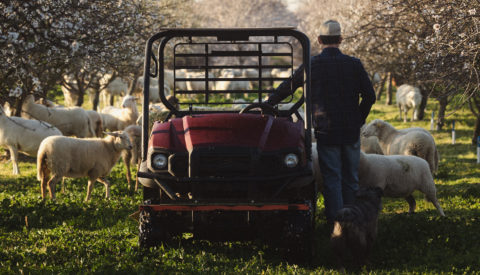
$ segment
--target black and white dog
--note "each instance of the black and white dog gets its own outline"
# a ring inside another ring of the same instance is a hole
[[[351,255],[351,262],[354,267],[358,268],[366,264],[372,247],[377,234],[377,222],[379,213],[381,209],[381,197],[384,191],[378,187],[360,187],[356,194],[356,198],[354,204],[350,205],[346,205],[338,211],[334,223],[334,228],[331,237],[331,244],[336,257],[340,269],[344,269],[348,255]]]

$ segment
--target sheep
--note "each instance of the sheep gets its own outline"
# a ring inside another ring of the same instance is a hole
[[[19,151],[29,156],[36,157],[37,153],[40,144],[43,139],[49,136],[60,135],[61,137],[62,133],[57,128],[45,122],[35,120],[31,120],[18,117],[8,117],[0,105],[0,146],[9,148],[10,156],[13,166],[13,174],[18,175],[20,174],[17,162],[18,158],[18,153]]]
[[[155,103],[160,102],[159,90],[158,81],[156,78],[150,78],[149,98],[149,102],[151,102]],[[144,79],[143,76],[138,78],[135,92],[143,94]],[[169,84],[165,83],[164,84],[164,94],[168,96],[171,92],[171,90]]]
[[[398,130],[388,123],[380,119],[376,119],[366,125],[361,134],[364,137],[376,136],[378,138],[380,147],[385,155],[411,155],[420,157],[424,159],[428,162],[432,176],[438,169],[439,156],[434,139],[429,132],[422,128],[417,127]]]
[[[361,151],[359,165],[359,185],[364,186],[379,187],[383,189],[385,197],[404,197],[409,205],[409,213],[414,213],[416,207],[416,203],[412,194],[416,189],[425,194],[426,199],[430,201],[436,208],[439,212],[441,216],[445,216],[444,212],[437,199],[436,194],[436,189],[429,165],[424,159],[415,156],[399,155],[389,155],[389,156],[373,154],[366,154]]]
[[[360,137],[361,151],[368,154],[378,154],[383,155],[383,152],[379,144],[378,138],[376,136],[364,137],[362,134]],[[360,130],[361,133],[364,129],[366,125],[363,125]]]
[[[121,130],[125,128],[129,125],[135,124],[138,118],[139,114],[136,103],[136,98],[132,96],[125,96],[122,102],[122,108],[118,108],[111,106],[109,106],[101,110],[101,113],[104,129],[109,129],[110,131]]]
[[[186,81],[187,89],[191,91],[194,90],[205,90],[205,81],[203,80],[201,81]],[[188,72],[186,76],[186,78],[190,79],[194,79],[205,78],[205,73],[203,72]],[[208,89],[210,90],[214,90],[214,82],[209,80],[208,85]],[[208,78],[214,78],[214,77],[213,73],[208,73]]]
[[[124,150],[122,153],[122,158],[126,168],[127,173],[126,174],[129,190],[131,187],[131,179],[130,164],[134,165],[138,168],[141,161],[141,133],[142,131],[141,126],[135,125],[130,125],[124,129],[124,133],[128,134],[132,148],[131,150]],[[135,185],[135,191],[139,190],[138,189],[138,178]]]
[[[375,154],[366,154],[360,151],[359,168],[359,185],[364,186],[377,186],[383,189],[385,196],[394,197],[404,197],[409,204],[409,212],[414,213],[416,204],[412,194],[414,190],[418,190],[424,193],[427,199],[431,201],[440,213],[440,215],[444,216],[443,210],[439,204],[436,197],[436,190],[432,175],[428,164],[424,159],[414,156],[397,155],[387,156]],[[316,143],[312,143],[312,157],[314,178],[319,191],[323,190],[323,179],[320,169]]]
[[[89,117],[94,130],[94,135],[90,136],[93,137],[102,137],[103,129],[103,123],[101,115],[96,111],[94,110],[86,110],[86,112]]]
[[[77,178],[84,177],[88,177],[88,186],[85,201],[91,200],[90,199],[94,184],[97,180],[105,185],[106,198],[110,197],[110,182],[105,178],[119,159],[123,149],[131,150],[132,146],[129,138],[127,134],[122,132],[106,133],[108,135],[104,138],[89,138],[83,139],[59,136],[48,137],[43,140],[40,145],[37,156],[37,178],[41,183],[41,195],[43,199],[46,197],[46,188],[48,183],[49,194],[51,199],[55,200],[55,185],[64,177]]]
[[[396,97],[396,102],[400,112],[400,121],[403,115],[403,121],[407,123],[407,113],[409,109],[413,109],[412,120],[418,120],[418,114],[422,98],[419,88],[407,84],[403,84],[397,88]]]
[[[383,152],[379,144],[378,138],[375,136],[365,137],[361,136],[360,141],[361,147],[361,151],[365,152],[363,153],[374,154],[378,154],[383,155]]]
[[[92,125],[93,129],[93,133],[89,132],[87,136],[88,137],[101,137],[102,135],[103,129],[103,125],[101,117],[96,111],[92,110],[85,110],[90,120],[90,124]],[[65,107],[61,105],[57,105],[52,101],[45,98],[41,98],[37,100],[36,99],[35,103],[43,105],[50,108],[63,108]]]
[[[232,81],[227,79],[235,78],[237,76],[235,71],[231,70],[224,70],[222,73],[221,78],[225,78],[227,80],[221,81],[216,81],[214,89],[218,91],[233,90],[251,90],[252,88],[251,82],[246,80],[244,81]],[[226,98],[228,99],[232,96],[230,94],[226,94]],[[243,95],[248,97],[248,94]],[[241,76],[241,71],[240,74]]]
[[[112,78],[112,74],[105,74],[100,80],[99,82],[102,87],[101,93],[103,98],[103,102],[106,104],[113,105],[115,95],[116,96],[122,96],[126,94],[128,90],[128,83],[121,78],[122,77],[118,77],[114,78],[111,82],[110,79]]]
[[[81,138],[95,135],[94,130],[88,115],[85,110],[79,107],[57,108],[49,108],[43,105],[35,103],[33,94],[29,94],[25,99],[22,105],[21,117],[28,119],[35,119],[44,121],[56,127],[61,131],[63,135],[68,136],[73,135]]]

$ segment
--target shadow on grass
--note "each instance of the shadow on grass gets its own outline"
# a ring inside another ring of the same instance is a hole
[[[427,270],[434,273],[451,271],[452,267],[461,268],[469,267],[476,271],[480,267],[477,256],[480,252],[480,247],[472,244],[480,242],[471,232],[480,232],[480,210],[450,210],[447,217],[439,216],[433,211],[418,212],[412,215],[406,214],[382,214],[378,225],[378,236],[371,259],[372,269],[395,269],[421,272]]]

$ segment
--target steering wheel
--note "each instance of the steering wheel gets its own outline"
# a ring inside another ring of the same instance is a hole
[[[264,113],[276,116],[278,116],[278,112],[274,107],[269,104],[265,103],[252,103],[240,110],[239,114],[242,114],[247,112],[253,109],[259,108],[261,111],[262,116]]]

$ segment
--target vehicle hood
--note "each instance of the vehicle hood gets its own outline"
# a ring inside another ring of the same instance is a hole
[[[210,146],[241,147],[258,148],[263,151],[273,151],[278,149],[303,147],[304,133],[302,121],[294,122],[286,118],[276,118],[270,115],[248,114],[235,114],[224,113],[220,114],[202,114],[187,116],[180,118],[175,118],[163,123],[157,122],[153,125],[152,134],[149,143],[149,147],[168,149],[174,151],[182,151],[186,150],[191,152],[195,147]]]

